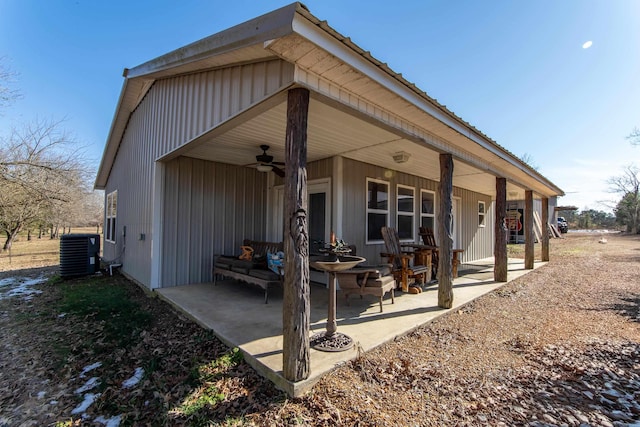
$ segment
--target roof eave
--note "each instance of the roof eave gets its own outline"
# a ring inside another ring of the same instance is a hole
[[[209,57],[284,36],[291,33],[293,18],[298,11],[305,9],[301,3],[293,3],[286,6],[197,41],[128,70],[127,78],[136,78],[168,70]]]
[[[505,161],[521,170],[524,174],[538,182],[543,184],[558,195],[564,195],[563,191],[549,180],[509,151],[464,120],[412,83],[407,80],[399,73],[394,72],[388,65],[379,61],[368,52],[363,50],[349,38],[344,36],[328,25],[327,21],[321,21],[305,9],[299,9],[299,14],[294,21],[294,32],[326,50],[355,68],[373,80],[389,88],[397,94],[420,108],[457,132]],[[337,43],[337,48],[332,48],[328,39],[334,39]],[[299,17],[306,18],[306,22]],[[346,48],[342,50],[339,46]]]
[[[122,108],[123,100],[127,91],[128,79],[125,77],[111,125],[103,153],[94,184],[94,189],[99,190],[104,190],[106,186],[116,152],[119,144],[113,143],[115,130],[120,121],[119,118],[122,114]]]
[[[131,87],[134,82],[149,86],[149,81],[155,80],[156,76],[169,71],[194,62],[223,53],[265,42],[274,38],[282,37],[292,32],[292,23],[296,13],[307,10],[303,4],[296,2],[225,30],[180,48],[130,69],[125,69],[123,75],[125,79],[121,92],[94,185],[94,189],[104,189],[129,117],[136,106],[141,97],[129,96],[129,92],[136,89]]]
[[[302,3],[293,3],[178,49],[125,71],[125,79],[94,187],[102,190],[106,185],[110,171],[128,120],[143,94],[135,95],[159,77],[176,74],[185,66],[218,55],[273,40],[295,32],[340,58],[349,64],[431,115],[458,133],[522,171],[525,176],[546,187],[550,191],[564,196],[564,192],[541,174],[458,116],[383,63],[329,26],[325,21],[319,21]]]

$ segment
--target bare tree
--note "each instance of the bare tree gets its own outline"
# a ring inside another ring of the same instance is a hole
[[[104,220],[104,192],[100,191],[94,191],[86,197],[83,216],[83,223],[88,226],[96,226],[96,233],[100,233],[100,229],[102,228]]]
[[[633,130],[627,137],[630,141],[632,145],[640,145],[640,129],[636,127]]]
[[[525,163],[533,169],[537,171],[539,170],[539,166],[536,163],[532,155],[528,153],[524,153],[520,158],[521,161]]]
[[[612,177],[607,180],[612,193],[622,194],[622,199],[615,209],[616,216],[619,222],[627,226],[628,230],[633,233],[638,233],[638,228],[640,213],[640,168],[634,165],[629,165],[624,168],[622,176]]]
[[[0,57],[0,114],[2,111],[2,109],[21,97],[20,93],[17,89],[13,89],[11,86],[15,80],[17,75],[2,63],[7,61],[5,57]]]
[[[64,210],[78,202],[79,195],[83,194],[88,180],[88,172],[81,157],[77,142],[61,129],[61,121],[37,121],[19,130],[13,130],[7,140],[0,141],[0,231],[7,236],[2,250],[10,249],[13,241],[19,232],[25,227],[40,222],[50,216],[61,215]]]

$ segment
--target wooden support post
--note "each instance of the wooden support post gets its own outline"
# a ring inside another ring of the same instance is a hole
[[[541,260],[545,262],[550,260],[549,254],[550,250],[549,243],[549,199],[543,196],[542,201],[542,227],[541,246],[542,244]]]
[[[507,246],[508,230],[506,222],[507,192],[506,178],[496,177],[496,195],[495,228],[494,257],[494,280],[498,282],[506,282],[508,275],[508,265]]]
[[[285,258],[284,290],[283,299],[283,374],[287,380],[296,382],[308,378],[310,371],[310,287],[309,264],[309,244],[307,220],[307,175],[306,168],[307,146],[307,122],[309,102],[309,90],[302,88],[295,88],[288,91],[286,138],[285,148],[284,213],[284,234],[283,238]]]
[[[525,190],[525,197],[524,222],[525,232],[525,269],[533,269],[534,265],[534,255],[535,235],[533,229],[534,225],[533,204],[533,192],[530,190]]]
[[[453,182],[453,158],[451,154],[440,154],[440,173],[439,192],[440,204],[438,225],[440,242],[439,243],[438,287],[438,307],[450,309],[453,305],[453,294],[452,283],[453,277],[452,266],[453,248],[452,225],[452,204]]]

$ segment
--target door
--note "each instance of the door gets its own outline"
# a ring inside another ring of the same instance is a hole
[[[308,194],[308,227],[310,250],[310,254],[317,254],[319,249],[323,247],[324,243],[328,241],[327,232],[328,221],[327,220],[327,206],[328,202],[327,197],[327,193],[323,191]]]
[[[329,242],[331,226],[331,186],[330,179],[309,181],[307,185],[308,195],[308,205],[307,220],[310,243],[310,253],[317,252],[317,248],[325,242]],[[282,240],[283,232],[284,212],[284,189],[282,185],[275,188],[275,202],[272,228],[273,232],[271,236],[276,241]]]

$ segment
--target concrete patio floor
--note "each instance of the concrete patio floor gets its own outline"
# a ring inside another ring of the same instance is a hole
[[[460,265],[460,276],[453,281],[454,306],[447,310],[437,307],[437,285],[432,285],[420,294],[406,294],[396,290],[395,304],[391,303],[390,292],[385,297],[381,314],[378,299],[372,296],[366,296],[362,299],[351,295],[348,306],[339,290],[337,296],[337,315],[338,331],[351,337],[355,343],[354,348],[341,352],[324,352],[311,349],[311,371],[308,379],[293,383],[283,378],[282,288],[272,288],[269,292],[269,303],[265,304],[262,290],[249,284],[227,280],[219,280],[215,286],[211,283],[189,285],[157,289],[160,296],[205,328],[211,330],[228,346],[237,347],[243,351],[245,360],[261,374],[271,380],[279,388],[294,396],[300,396],[310,389],[322,376],[340,364],[355,358],[359,349],[366,351],[406,334],[438,317],[504,285],[508,282],[494,282],[493,277],[493,258]],[[328,294],[327,288],[311,283],[311,335],[325,330],[327,318]],[[531,271],[524,269],[524,260],[510,259],[508,263],[508,281],[513,280]],[[546,263],[536,262],[534,268],[538,268]]]

